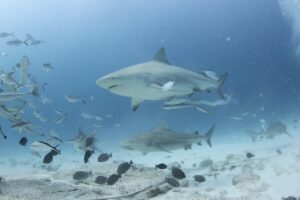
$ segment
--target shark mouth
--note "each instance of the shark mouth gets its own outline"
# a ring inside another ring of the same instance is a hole
[[[107,88],[110,89],[111,89],[118,86],[117,84],[113,85],[112,85]]]

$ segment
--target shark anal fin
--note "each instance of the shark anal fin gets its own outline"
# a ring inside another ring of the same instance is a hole
[[[143,99],[136,98],[132,98],[131,103],[132,110],[135,111],[138,109],[140,103],[143,102]]]
[[[168,60],[166,55],[165,50],[163,47],[161,47],[154,56],[153,59],[155,61],[167,64],[170,64]]]

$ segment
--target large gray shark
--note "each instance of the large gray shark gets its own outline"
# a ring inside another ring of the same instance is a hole
[[[133,110],[136,110],[141,102],[145,100],[159,100],[170,99],[174,97],[185,96],[189,96],[196,92],[209,90],[215,88],[216,88],[221,98],[224,98],[221,88],[227,77],[227,73],[226,73],[218,79],[210,76],[206,73],[196,73],[170,64],[165,53],[164,48],[161,48],[155,55],[151,61],[130,66],[99,78],[96,82],[98,86],[108,90],[113,93],[118,95],[130,97]]]
[[[124,140],[121,142],[121,146],[126,149],[131,150],[135,150],[143,152],[143,154],[150,152],[161,151],[170,152],[177,149],[184,148],[185,150],[190,149],[192,144],[196,143],[200,145],[204,139],[210,147],[212,146],[211,142],[211,138],[214,131],[215,126],[209,129],[208,133],[201,135],[197,132],[190,134],[176,132],[168,128],[166,124],[162,123],[159,127],[149,131],[149,132],[139,134],[129,139]]]

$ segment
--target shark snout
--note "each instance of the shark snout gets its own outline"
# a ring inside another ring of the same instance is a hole
[[[114,78],[110,76],[104,76],[100,78],[96,81],[96,83],[97,85],[105,89],[110,89],[115,86],[118,85],[114,82]]]

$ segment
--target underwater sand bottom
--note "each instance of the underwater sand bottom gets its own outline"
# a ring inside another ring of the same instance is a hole
[[[103,199],[122,196],[118,199],[133,199],[174,200],[178,199],[194,200],[198,199],[209,200],[270,200],[290,196],[300,196],[300,157],[299,138],[289,139],[281,137],[274,140],[256,143],[215,144],[213,148],[195,146],[191,151],[178,150],[171,153],[150,153],[144,156],[140,153],[120,150],[114,153],[113,159],[105,163],[96,163],[96,156],[87,164],[82,164],[82,155],[74,154],[60,156],[51,166],[38,167],[40,161],[35,161],[33,169],[32,164],[23,165],[27,161],[14,161],[14,165],[8,162],[1,162],[1,175],[4,179],[0,184],[0,200],[36,200],[41,199],[45,200],[72,199],[84,200]],[[173,188],[166,183],[161,184],[166,176],[170,175],[170,170],[159,170],[152,167],[159,162],[164,162],[169,165],[180,165],[187,175],[186,179],[180,181],[181,187]],[[100,185],[93,182],[98,175],[107,176],[116,172],[119,162],[132,160],[136,163],[114,186]],[[218,167],[226,164],[226,168],[218,171],[218,175],[208,174],[210,168],[199,167],[199,163],[206,159],[211,159]],[[92,171],[93,175],[85,181],[79,182],[73,180],[72,176],[74,172],[79,170]],[[206,174],[206,183],[196,183],[192,177],[197,174]],[[246,159],[244,154],[249,151],[256,156],[252,159]],[[231,166],[235,162],[236,168],[231,170],[227,168]],[[281,150],[283,154],[276,154],[277,149]],[[6,170],[7,174],[3,174]]]

